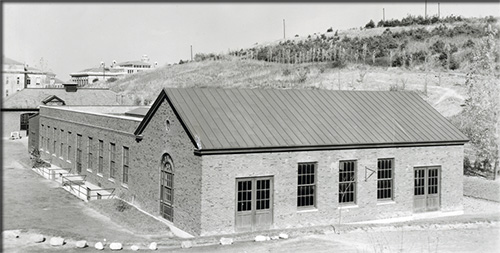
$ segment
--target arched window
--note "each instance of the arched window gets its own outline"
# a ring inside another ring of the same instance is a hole
[[[161,159],[160,184],[160,210],[162,217],[168,220],[173,222],[173,214],[174,210],[173,206],[174,196],[174,167],[173,162],[169,154],[164,154]]]

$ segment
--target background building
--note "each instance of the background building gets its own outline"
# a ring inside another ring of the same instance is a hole
[[[27,65],[11,59],[4,56],[3,59],[3,98],[10,96],[19,91],[26,88],[45,88],[57,85],[61,85],[63,82],[59,80],[54,73],[44,71],[31,67]]]
[[[143,55],[141,60],[135,61],[129,61],[118,63],[114,60],[110,66],[111,67],[105,67],[105,63],[102,61],[100,67],[96,68],[91,68],[76,72],[70,74],[71,78],[71,81],[76,82],[80,86],[94,83],[100,81],[107,81],[111,79],[116,79],[129,74],[132,74],[151,69],[157,67],[157,61],[153,64],[149,63],[149,58],[147,55]]]
[[[26,88],[3,100],[1,111],[2,111],[3,137],[5,138],[10,136],[11,132],[19,131],[23,137],[29,134],[29,128],[28,121],[29,117],[37,113],[40,105],[47,105],[51,106],[64,105],[83,105],[87,106],[98,105],[112,105],[131,104],[130,100],[106,88],[77,88],[75,83],[66,83],[63,88]]]

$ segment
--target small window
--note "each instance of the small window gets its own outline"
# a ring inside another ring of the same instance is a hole
[[[20,84],[20,77],[17,77],[17,84]]]
[[[93,167],[93,158],[94,160],[92,146],[93,142],[93,138],[92,137],[88,137],[87,150],[88,154],[87,159],[87,169],[90,171],[92,171]]]
[[[110,143],[110,176],[108,176],[112,179],[115,179],[116,175],[116,147],[115,143]]]
[[[297,204],[298,207],[315,207],[316,192],[315,185],[316,181],[315,179],[316,167],[316,163],[299,163],[298,166],[298,181]]]
[[[102,175],[103,171],[103,158],[104,144],[103,140],[99,140],[98,153],[99,158],[98,159],[98,169],[97,173]]]
[[[340,161],[339,170],[339,203],[356,203],[356,167],[357,165],[356,161]]]
[[[9,90],[7,90],[5,92],[7,98],[9,95]]]
[[[129,148],[124,146],[123,147],[123,171],[122,180],[123,184],[128,184],[129,172]]]
[[[393,177],[394,159],[379,159],[377,164],[377,200],[393,200]]]
[[[30,85],[31,84],[31,80],[28,76],[26,80],[27,85]]]

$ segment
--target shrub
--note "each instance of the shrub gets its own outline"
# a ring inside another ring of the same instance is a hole
[[[284,68],[282,71],[283,76],[289,76],[291,74],[291,70],[288,68]]]
[[[92,80],[92,83],[98,82],[99,80],[100,79],[96,78]]]
[[[112,77],[108,79],[107,80],[108,83],[114,82],[119,79]]]
[[[375,28],[375,24],[373,20],[370,20],[365,26],[365,28],[369,29],[374,28]]]
[[[115,208],[118,212],[123,212],[129,209],[130,209],[130,205],[128,204],[124,201],[120,199],[116,199],[113,204],[114,204]]]
[[[333,32],[333,28],[331,27],[327,29],[327,33],[332,32]]]
[[[32,162],[32,168],[46,168],[51,166],[50,164],[42,160],[41,157],[39,149],[35,148],[32,148],[30,152],[30,158]]]

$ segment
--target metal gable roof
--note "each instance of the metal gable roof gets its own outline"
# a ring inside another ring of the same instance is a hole
[[[432,107],[416,94],[411,92],[367,91],[341,91],[296,89],[292,90],[260,89],[166,88],[165,92],[190,134],[199,138],[203,149],[216,150],[247,149],[277,147],[298,147],[329,146],[424,143],[451,142],[466,142],[467,138]]]

